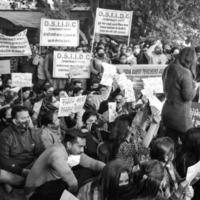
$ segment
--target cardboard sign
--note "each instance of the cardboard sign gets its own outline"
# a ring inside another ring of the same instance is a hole
[[[59,117],[63,117],[68,116],[73,113],[76,113],[82,110],[86,100],[86,96],[79,96],[75,97],[71,97],[63,98],[60,99],[60,103],[58,115]]]
[[[11,71],[10,60],[0,60],[0,75],[3,74],[10,74]]]
[[[191,108],[192,112],[192,116],[193,126],[196,127],[200,127],[200,104],[198,103],[193,102]]]
[[[151,78],[143,78],[144,86],[144,88],[150,90],[154,93],[164,93],[163,89],[163,85],[162,78],[160,77],[153,77]]]
[[[140,78],[157,77],[161,77],[164,70],[167,66],[168,65],[117,65],[115,66],[119,69],[123,69],[124,72],[130,80],[134,80],[134,78]]]
[[[56,78],[68,78],[70,74],[71,79],[72,78],[81,78],[86,79],[90,78],[90,66],[91,54],[87,53],[76,52],[56,51],[54,51],[53,70],[53,77]]]
[[[116,72],[116,68],[115,65],[113,65],[106,63],[102,63],[103,68],[104,70],[100,84],[107,86],[112,86],[113,81],[117,71]]]
[[[132,22],[132,16],[133,12],[131,11],[109,10],[110,9],[108,9],[97,8],[96,12],[95,29],[95,33],[107,35],[108,35],[129,36],[130,34]]]
[[[30,73],[12,73],[11,76],[12,81],[12,85],[15,87],[32,87],[32,74]]]
[[[135,95],[135,93],[133,88],[133,84],[129,79],[126,83],[125,92],[125,98],[126,102],[134,102],[136,100]]]
[[[28,40],[26,34],[27,34],[27,30],[25,30],[19,33],[14,36],[8,36],[1,34],[0,35],[0,57],[9,57],[24,56],[28,56],[32,55],[32,54]]]
[[[41,20],[40,39],[40,46],[56,46],[73,47],[77,47],[79,44],[79,21],[75,20],[64,20],[50,19],[46,19],[42,18]]]
[[[116,102],[109,102],[108,105],[108,110],[109,118],[109,122],[113,122],[115,120],[117,116],[116,109]]]
[[[188,167],[187,171],[186,180],[189,184],[196,178],[200,178],[200,160],[199,162],[192,166]]]

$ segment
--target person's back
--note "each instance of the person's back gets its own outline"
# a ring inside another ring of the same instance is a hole
[[[59,176],[53,169],[51,165],[50,161],[55,155],[59,155],[59,157],[64,157],[63,162],[65,159],[66,161],[68,156],[66,151],[63,145],[59,144],[55,145],[53,145],[53,146],[45,150],[37,160],[34,164],[34,165],[29,174],[26,180],[26,188],[33,188],[38,187],[47,182],[48,181],[50,181],[55,180],[59,178]]]
[[[193,83],[193,79],[192,74],[189,69],[188,69],[184,67],[177,61],[176,61],[168,66],[165,70],[163,74],[163,80],[164,90],[166,97],[166,101],[163,107],[162,114],[163,121],[165,126],[168,128],[176,130],[182,133],[186,132],[188,129],[192,128],[191,106],[192,100],[194,97],[196,92]]]
[[[164,72],[163,75],[164,90],[166,95],[167,100],[170,100],[174,102],[175,103],[182,103],[187,102],[187,98],[188,98],[193,95],[193,91],[186,91],[187,89],[188,88],[183,88],[181,84],[184,79],[184,78],[191,79],[192,79],[192,75],[189,70],[176,63],[173,63],[167,67]],[[187,92],[192,93],[192,94],[187,96],[184,92]]]

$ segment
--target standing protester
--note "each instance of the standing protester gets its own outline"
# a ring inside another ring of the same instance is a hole
[[[188,47],[183,49],[177,59],[166,68],[163,74],[163,79],[164,91],[166,96],[166,100],[162,112],[162,119],[165,126],[167,130],[167,135],[175,141],[176,145],[179,137],[183,140],[185,134],[189,129],[193,127],[192,120],[191,109],[191,105],[192,101],[196,94],[197,85],[195,81],[196,73],[196,63],[197,59],[196,54],[194,49]]]

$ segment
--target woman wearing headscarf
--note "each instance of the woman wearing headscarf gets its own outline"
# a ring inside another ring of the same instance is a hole
[[[176,60],[169,65],[164,71],[163,76],[163,83],[166,100],[162,112],[162,117],[163,123],[166,129],[166,134],[170,137],[177,143],[179,137],[182,139],[187,131],[188,130],[193,127],[192,122],[191,107],[192,101],[196,93],[197,84],[195,82],[197,57],[196,56],[195,49],[187,47],[182,50]]]

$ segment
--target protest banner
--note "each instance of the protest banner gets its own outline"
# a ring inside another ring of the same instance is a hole
[[[47,19],[43,18],[41,19],[40,36],[40,46],[52,46],[71,47],[77,47],[79,44],[79,21],[75,20],[65,20],[51,19]]]
[[[11,71],[10,60],[0,60],[0,75],[5,74],[10,74]]]
[[[117,116],[116,109],[116,102],[109,102],[108,105],[108,110],[109,118],[109,122],[113,122],[115,120]]]
[[[60,103],[58,115],[59,117],[63,117],[68,116],[72,113],[76,113],[82,110],[82,109],[84,105],[86,100],[86,96],[79,96],[75,97],[70,97],[62,98],[60,99]]]
[[[134,78],[140,78],[157,77],[161,77],[164,70],[167,66],[168,65],[149,65],[151,64],[145,65],[121,65],[119,64],[115,66],[119,69],[122,69],[127,76],[130,80],[134,80]]]
[[[12,86],[17,87],[21,87],[19,88],[26,87],[32,87],[32,74],[30,73],[13,73],[11,74]]]
[[[127,11],[113,10],[107,9],[97,8],[96,12],[95,29],[95,33],[107,35],[130,36],[128,35],[130,35],[132,20],[132,16],[133,12],[131,11]]]
[[[144,88],[148,88],[147,89],[152,91],[154,93],[164,93],[163,90],[163,85],[162,78],[160,77],[152,77],[154,78],[150,77],[152,78],[144,78],[142,79],[144,83]]]
[[[19,33],[14,36],[7,36],[0,33],[0,57],[11,57],[24,56],[28,56],[32,55],[32,54],[28,40],[26,34],[27,34],[27,30],[25,30]]]
[[[196,127],[200,127],[200,103],[193,102],[191,107],[192,113],[192,118],[193,126]]]
[[[130,82],[127,81],[127,86],[125,88],[125,98],[126,102],[134,102],[136,100],[135,95],[135,93],[133,88],[133,84],[129,79]]]
[[[113,80],[117,72],[116,69],[115,65],[110,64],[106,63],[102,63],[103,68],[104,70],[100,84],[107,86],[112,86]]]
[[[76,52],[56,51],[54,51],[53,68],[53,77],[56,78],[68,78],[69,76],[72,78],[81,78],[86,79],[90,78],[90,66],[91,54],[87,53]]]

